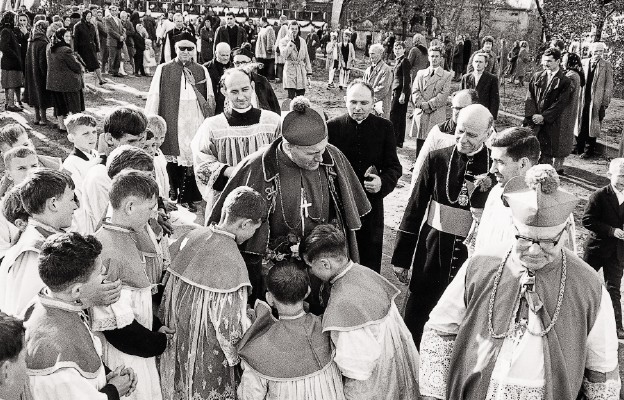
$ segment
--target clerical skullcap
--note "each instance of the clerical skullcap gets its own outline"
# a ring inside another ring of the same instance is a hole
[[[327,126],[322,111],[315,109],[307,98],[300,96],[292,100],[290,106],[290,111],[283,117],[282,126],[282,136],[289,144],[300,146],[314,146],[328,137]]]
[[[193,45],[193,47],[196,43],[196,38],[189,32],[185,30],[185,31],[180,34],[174,36],[173,39],[174,44],[178,43],[179,42],[190,42],[188,43],[180,43],[182,44]]]
[[[624,158],[614,158],[610,163],[609,169],[609,173],[612,175],[624,175]]]
[[[527,226],[536,227],[554,227],[565,223],[576,206],[579,200],[576,196],[560,188],[558,174],[551,165],[541,164],[532,167],[526,173],[525,177],[514,177],[505,185],[503,196],[504,201],[511,209],[514,220]]]

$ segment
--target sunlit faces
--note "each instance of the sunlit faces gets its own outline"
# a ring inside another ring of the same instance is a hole
[[[328,259],[324,258],[318,258],[313,261],[306,258],[305,261],[309,267],[310,273],[325,282],[330,281],[333,277],[333,272],[331,267],[331,263]]]
[[[150,199],[145,199],[135,196],[129,196],[124,201],[122,205],[124,208],[124,220],[127,225],[128,226],[136,230],[141,229],[155,213],[157,205],[157,197],[155,196]]]
[[[369,116],[373,109],[374,102],[373,101],[373,96],[370,90],[365,86],[360,84],[356,84],[349,88],[345,97],[346,104],[349,115],[355,120],[359,122],[364,120]]]
[[[552,72],[557,72],[560,66],[560,60],[555,60],[555,58],[551,55],[543,55],[541,61],[541,65],[543,66],[544,70],[548,70]]]
[[[610,170],[608,174],[611,183],[619,192],[624,191],[624,173],[620,172],[612,173]]]
[[[231,15],[227,15],[226,18],[226,25],[230,27],[233,27],[236,21],[235,20],[234,16]]]
[[[64,34],[63,37],[63,41],[64,39],[65,43],[71,43],[71,31],[67,30]]]
[[[158,148],[157,142],[153,136],[151,139],[147,140],[147,138],[144,142],[144,145],[143,149],[151,156],[155,157],[157,155],[159,147]]]
[[[106,140],[112,148],[116,148],[122,145],[128,145],[136,147],[143,148],[145,140],[145,132],[140,133],[142,134],[138,135],[125,134],[119,139],[114,138],[110,134],[106,133]]]
[[[482,73],[485,69],[485,68],[487,61],[487,56],[484,54],[478,54],[473,57],[473,61],[472,63],[473,67],[478,73]]]
[[[460,113],[458,117],[456,130],[455,131],[456,146],[458,151],[464,154],[471,154],[479,150],[487,138],[489,133],[488,123],[481,118],[476,118],[468,113]]]
[[[155,145],[156,145],[156,149],[160,149],[160,148],[164,142],[166,134],[166,131],[162,131],[156,130],[154,132],[153,130]]]
[[[225,64],[225,65],[229,64],[231,51],[230,47],[227,43],[221,42],[223,43],[220,43],[216,46],[215,57],[218,63]]]
[[[235,70],[228,73],[223,82],[223,86],[221,90],[222,93],[230,103],[234,109],[238,109],[241,110],[246,109],[251,106],[252,95],[254,94],[254,87],[248,75],[239,70]]]
[[[233,62],[234,66],[239,67],[248,64],[253,60],[247,56],[240,54],[233,56]]]
[[[441,52],[436,50],[431,50],[433,51],[429,51],[428,56],[429,63],[432,68],[436,68],[440,66],[442,61],[442,57]]]
[[[243,243],[254,235],[257,229],[261,226],[262,222],[260,221],[255,222],[249,219],[242,220],[242,219],[238,221],[235,234],[236,236],[236,241],[239,245]]]
[[[40,164],[36,155],[29,155],[23,158],[16,157],[11,160],[9,165],[6,166],[7,170],[7,176],[12,180],[14,184],[18,184],[24,181],[30,170],[37,168]]]
[[[561,255],[561,250],[565,243],[566,224],[554,227],[530,227],[515,221],[514,224],[517,231],[517,237],[514,246],[515,255],[522,265],[531,270],[538,270],[556,260]]]
[[[67,137],[70,142],[74,144],[77,149],[85,153],[89,153],[96,147],[97,143],[98,134],[97,133],[97,128],[93,126],[83,125],[78,125],[71,129],[71,133],[68,133]]]
[[[490,42],[488,41],[483,44],[483,50],[486,51],[491,51],[493,46],[494,45]]]
[[[393,48],[393,51],[396,57],[401,57],[404,55],[405,51],[405,47],[401,45],[397,44],[395,44]]]
[[[293,38],[299,33],[299,25],[297,24],[290,24],[288,27],[289,30]]]
[[[52,199],[51,205],[56,213],[55,218],[57,222],[59,228],[63,229],[71,226],[73,213],[78,207],[75,195],[74,190],[69,187],[66,187],[64,193],[60,196]]]
[[[194,44],[189,41],[185,40],[183,41],[177,42],[175,46],[176,50],[177,56],[182,63],[187,63],[193,60],[193,56],[195,53],[196,48]]]
[[[525,157],[515,161],[507,153],[507,147],[491,147],[491,156],[492,164],[489,172],[492,173],[496,176],[498,183],[503,186],[512,178],[521,174],[523,163],[527,162]]]
[[[35,147],[32,141],[29,137],[27,133],[23,133],[23,134],[19,136],[15,142],[11,145],[8,145],[4,143],[0,144],[0,151],[4,153],[5,152],[13,148],[22,147],[27,147],[35,151]]]
[[[380,48],[376,46],[369,48],[369,53],[371,61],[374,64],[378,63],[381,60],[383,52],[383,48]]]
[[[28,17],[24,15],[20,15],[18,19],[18,22],[19,26],[27,26],[28,22]]]
[[[463,93],[459,93],[454,96],[451,101],[452,116],[452,120],[456,123],[460,111],[467,106],[472,104],[472,100],[469,94]]]
[[[94,263],[93,268],[90,275],[85,282],[77,283],[72,286],[71,291],[76,301],[77,300],[88,300],[81,297],[82,293],[92,293],[97,291],[97,287],[101,285],[104,279],[104,275],[107,273],[106,268],[103,264],[101,255],[95,259]],[[82,301],[83,307],[87,308],[88,301]]]
[[[174,15],[173,20],[176,29],[178,29],[178,30],[183,28],[184,24],[183,16],[181,15]]]

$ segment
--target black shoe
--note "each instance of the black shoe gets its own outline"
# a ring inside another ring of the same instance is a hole
[[[22,112],[25,111],[21,108],[17,106],[13,105],[7,105],[6,107],[5,105],[5,110],[15,112]]]

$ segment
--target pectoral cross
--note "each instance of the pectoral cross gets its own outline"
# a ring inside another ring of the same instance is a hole
[[[308,208],[312,206],[312,203],[306,201],[305,196],[305,194],[303,188],[301,190],[301,204],[302,220],[305,215],[306,218],[309,217],[309,212]]]

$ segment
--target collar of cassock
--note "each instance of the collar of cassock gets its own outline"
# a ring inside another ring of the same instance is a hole
[[[46,232],[50,235],[58,233],[64,233],[64,231],[55,228],[49,225],[31,218],[30,218],[28,222],[28,224],[32,226],[40,232],[44,237],[42,230]]]
[[[354,264],[353,261],[350,261],[346,268],[341,272],[340,273],[330,280],[330,284],[334,284],[335,282],[341,278],[352,268]]]
[[[52,297],[50,293],[48,288],[44,288],[39,292],[38,297],[39,300],[42,305],[49,308],[56,308],[65,311],[79,313],[81,314],[81,318],[84,313],[82,306],[78,302],[72,303],[67,302],[63,300]]]

